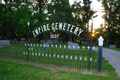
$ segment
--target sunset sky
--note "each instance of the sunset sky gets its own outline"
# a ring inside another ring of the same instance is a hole
[[[104,23],[104,19],[102,19],[102,15],[105,13],[102,13],[102,8],[103,10],[101,2],[99,2],[96,0],[92,0],[91,8],[95,11],[98,11],[93,15],[98,15],[95,19],[94,17],[93,27],[94,29],[99,27],[100,24]],[[74,0],[69,0],[70,2],[70,4],[72,4]],[[78,0],[76,0],[78,1],[80,1]],[[81,1],[83,0],[80,0]],[[91,25],[91,22],[90,23]]]
[[[93,9],[94,10],[98,12],[94,15],[98,14],[96,15],[98,15],[94,20],[94,26],[92,27],[97,28],[98,28],[100,24],[104,23],[104,19],[102,19],[102,15],[105,13],[102,13],[103,9],[101,2],[99,2],[96,0],[92,0],[92,2],[91,6]]]

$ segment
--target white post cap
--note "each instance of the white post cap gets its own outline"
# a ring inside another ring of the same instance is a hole
[[[28,27],[30,25],[29,20],[27,24],[28,24]]]
[[[102,36],[100,36],[98,40],[98,46],[103,46],[103,42],[104,40]]]

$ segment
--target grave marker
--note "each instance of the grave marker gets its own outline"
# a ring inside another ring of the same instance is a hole
[[[40,40],[40,43],[46,43],[46,40]]]
[[[48,43],[43,43],[43,50],[48,50]]]
[[[0,40],[0,44],[1,48],[3,46],[10,46],[10,41],[8,40]]]
[[[116,48],[116,45],[109,45],[109,48]]]
[[[47,40],[48,45],[49,44],[52,44],[52,40]]]
[[[59,43],[59,41],[57,40],[52,40],[53,43]]]
[[[78,46],[80,45],[77,43],[71,43],[67,45],[69,46],[68,49],[73,50],[78,50],[80,48]]]
[[[72,43],[72,41],[67,41],[67,45],[68,44]]]
[[[18,41],[16,40],[11,41],[14,43],[18,43]]]
[[[18,42],[23,44],[26,43],[26,40],[24,39],[22,39]]]

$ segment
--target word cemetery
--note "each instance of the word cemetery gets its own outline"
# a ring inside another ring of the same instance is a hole
[[[38,34],[40,34],[47,31],[53,30],[56,31],[54,30],[59,30],[68,31],[78,36],[80,36],[80,34],[84,31],[82,30],[77,27],[75,27],[75,25],[64,23],[53,23],[51,24],[47,24],[39,27],[33,31],[32,32],[35,38]],[[51,27],[50,28],[50,26],[51,26]]]

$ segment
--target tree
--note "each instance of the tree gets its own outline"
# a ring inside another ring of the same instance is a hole
[[[51,1],[48,5],[47,11],[48,9],[48,14],[52,15],[48,18],[51,19],[49,18],[54,17],[54,15],[53,11],[55,11],[57,21],[56,19],[56,22],[61,21],[72,23],[71,21],[72,15],[72,9],[71,8],[68,0],[51,0]]]
[[[97,45],[98,41],[98,39],[101,35],[104,39],[105,42],[107,38],[107,27],[106,29],[107,24],[105,25],[101,24],[99,28],[93,30],[95,31],[94,34],[96,36],[93,36],[93,43],[94,41]]]
[[[40,24],[41,24],[41,25],[46,23],[47,19],[47,15],[45,11],[46,9],[47,3],[50,1],[48,0],[36,0],[32,2],[34,4],[31,5],[33,9],[34,14],[34,18],[36,25],[35,23],[36,26],[40,26],[36,24]]]
[[[112,31],[116,30],[114,29],[118,30],[116,29],[120,27],[120,21],[119,23],[120,17],[119,18],[120,14],[120,8],[119,10],[120,5],[120,1],[118,0],[99,0],[97,1],[101,1],[104,8],[105,15],[104,13],[103,17],[108,24],[108,29],[107,33],[108,31],[107,36],[107,45],[106,45],[108,48],[109,44],[113,44],[113,42],[111,43],[112,38],[111,37],[112,34],[116,34],[117,33],[112,33]]]
[[[48,5],[48,14],[53,14],[53,10],[55,10],[56,13],[59,18],[64,20],[65,22],[73,24],[79,27],[79,28],[83,28],[83,27],[87,22],[88,21],[90,20],[92,16],[95,12],[94,11],[89,9],[89,12],[86,12],[85,8],[84,10],[84,6],[81,6],[81,1],[77,2],[76,0],[72,5],[70,5],[68,0],[52,0]],[[85,19],[87,20],[83,19],[86,17],[86,13],[90,14],[87,16],[89,17]],[[70,40],[72,38],[70,34]],[[53,15],[52,16],[53,18]]]
[[[48,15],[50,15],[48,18],[49,21],[47,22],[51,23],[55,22],[53,23],[58,22],[62,22],[71,23],[71,24],[75,22],[72,22],[73,17],[72,16],[72,9],[71,8],[68,0],[51,0],[50,4],[49,2],[47,6]],[[61,35],[60,37],[65,39],[65,37],[70,35],[68,34],[70,33],[65,32],[64,33],[66,36],[65,36]],[[58,33],[62,34],[63,32],[55,32]],[[71,37],[71,35],[69,36]]]
[[[96,12],[90,9],[90,4],[93,2],[89,0],[83,0],[83,4],[84,4],[83,8],[84,12],[83,17],[84,25],[85,29],[87,24],[87,43],[89,43],[89,21],[93,15],[95,12],[96,14]],[[94,16],[94,17],[98,17],[96,16],[98,15]]]
[[[27,1],[23,2],[16,0],[12,1],[14,0],[4,0],[5,2],[5,4],[0,4],[1,7],[2,5],[1,9],[1,13],[3,14],[0,15],[1,19],[0,20],[1,24],[0,28],[0,32],[3,39],[9,38],[10,39],[15,39],[17,36],[18,38],[17,37],[18,41],[20,36],[21,37],[25,36],[23,37],[27,36],[25,35],[27,27],[25,27],[27,23],[27,22],[31,20],[31,16],[32,12],[30,7],[29,9],[29,4],[31,3],[26,0]],[[20,35],[21,33],[21,36]]]

